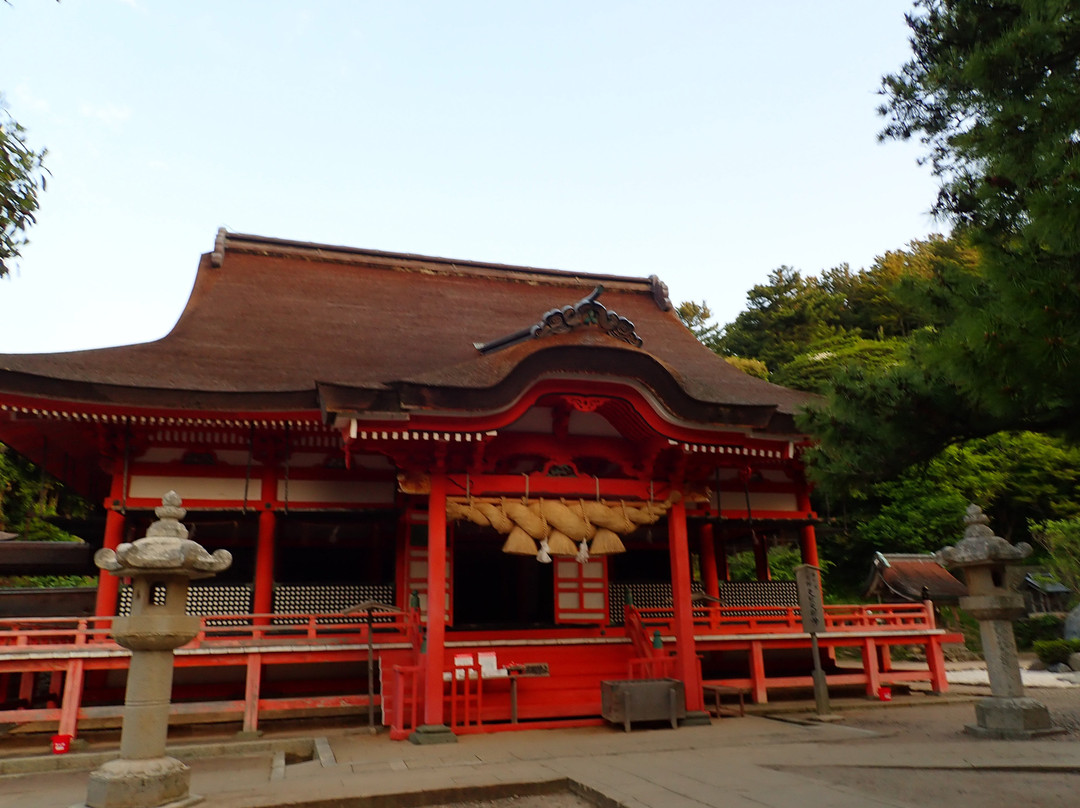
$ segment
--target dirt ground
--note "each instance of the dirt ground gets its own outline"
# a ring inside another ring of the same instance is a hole
[[[902,706],[845,711],[845,725],[878,733],[879,738],[869,738],[864,742],[957,743],[957,750],[952,759],[943,761],[943,765],[955,764],[955,768],[923,770],[838,766],[814,769],[807,767],[782,767],[786,771],[841,786],[882,799],[894,799],[903,804],[926,806],[978,805],[982,808],[1057,808],[1076,804],[1080,790],[1080,688],[1029,689],[1027,695],[1040,701],[1049,709],[1054,726],[1065,731],[1043,739],[1057,743],[1077,744],[1077,769],[1070,773],[1033,771],[1029,769],[972,770],[966,762],[960,745],[983,742],[963,732],[964,725],[975,722],[974,704],[970,703],[946,704],[909,707]],[[971,694],[988,695],[987,691],[971,689]]]
[[[956,703],[934,704],[930,703],[925,706],[890,705],[884,708],[872,707],[865,710],[845,710],[845,725],[866,729],[885,736],[911,741],[960,741],[971,742],[972,737],[963,732],[964,725],[975,723],[974,703]],[[1025,695],[1035,699],[1048,707],[1054,727],[1065,730],[1062,734],[1047,736],[1043,740],[1070,743],[1080,742],[1080,687],[1065,688],[1028,688]],[[989,689],[960,686],[952,686],[950,695],[969,695],[980,698],[989,696]]]
[[[595,808],[595,804],[569,792],[558,792],[556,793],[498,799],[439,804],[428,808]]]
[[[963,732],[963,726],[975,722],[974,703],[927,703],[924,707],[898,704],[843,711],[845,726],[871,731],[876,734],[859,743],[957,743],[956,756],[950,761],[943,761],[945,769],[917,770],[906,768],[835,766],[820,768],[785,766],[778,769],[877,798],[927,808],[977,805],[981,808],[1058,808],[1076,804],[1080,790],[1080,688],[1029,689],[1027,695],[1042,702],[1050,711],[1054,725],[1065,731],[1043,740],[1077,745],[1077,768],[1074,773],[1042,772],[1026,769],[974,770],[965,762],[962,745],[983,742]],[[438,808],[590,808],[593,804],[573,793],[561,793],[438,805]],[[987,690],[959,687],[951,691],[981,696],[989,695]]]

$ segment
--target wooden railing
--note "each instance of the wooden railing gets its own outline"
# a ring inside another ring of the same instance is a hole
[[[54,618],[0,618],[0,654],[7,648],[15,647],[65,645],[114,644],[110,637],[112,618],[73,618],[58,617]]]
[[[641,610],[627,604],[624,608],[624,625],[628,636],[631,640],[636,656],[643,658],[652,656],[652,644],[642,620]]]
[[[420,653],[423,644],[424,636],[424,626],[422,622],[421,611],[418,609],[409,608],[411,609],[400,616],[404,618],[404,628],[407,640],[416,654]]]
[[[482,726],[483,697],[483,670],[477,663],[461,664],[456,663],[450,672],[450,727],[456,732],[467,731],[471,728],[478,729]]]
[[[384,693],[384,707],[389,707],[390,723],[390,737],[394,740],[405,740],[410,734],[419,725],[421,666],[417,665],[404,666],[394,665],[392,671],[392,687],[389,693]]]
[[[356,643],[368,641],[368,624],[364,618],[339,614],[238,614],[201,617],[198,635],[184,649],[212,646],[278,643]],[[110,636],[113,618],[0,618],[0,654],[9,649],[37,646],[57,646],[116,645]],[[408,642],[418,649],[420,640],[419,622],[415,613],[387,613],[378,615],[371,626],[372,639],[377,642]]]
[[[669,655],[662,647],[656,648],[649,633],[649,627],[656,628],[651,621],[647,626],[642,613],[650,611],[627,604],[624,608],[624,625],[633,645],[635,656],[629,660],[628,671],[628,679],[646,679],[672,677],[674,672],[675,657]],[[667,625],[665,622],[654,625]]]
[[[739,606],[711,605],[694,605],[692,610],[695,633],[726,635],[782,633],[803,633],[799,607],[767,605]],[[824,606],[827,632],[860,632],[875,631],[932,630],[936,628],[932,605],[927,602],[906,604],[849,604]],[[674,633],[672,611],[670,607],[632,607],[627,607],[628,632],[632,625],[634,632],[647,636],[650,629],[657,629],[666,634]]]
[[[677,658],[673,656],[654,656],[648,657],[632,658],[629,662],[629,679],[644,679],[671,678],[675,676],[675,665]]]

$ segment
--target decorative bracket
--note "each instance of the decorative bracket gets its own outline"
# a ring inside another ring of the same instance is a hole
[[[596,326],[613,337],[636,347],[641,347],[644,341],[636,334],[634,323],[606,308],[596,300],[603,291],[603,285],[597,285],[593,292],[574,304],[550,310],[544,314],[539,322],[532,326],[484,344],[476,342],[475,347],[482,354],[487,354],[519,343],[531,338],[539,338],[552,334],[563,334],[584,326]]]
[[[634,324],[626,318],[606,309],[597,299],[603,290],[603,285],[598,285],[592,293],[573,305],[551,310],[543,315],[542,320],[531,329],[531,337],[538,338],[551,334],[567,333],[582,326],[595,325],[614,337],[635,347],[642,347],[643,340],[636,334]]]

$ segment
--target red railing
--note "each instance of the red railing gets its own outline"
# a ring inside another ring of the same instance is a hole
[[[692,610],[695,633],[728,635],[782,633],[803,633],[799,607],[767,605],[733,606],[712,605],[695,605]],[[932,630],[936,628],[931,603],[913,603],[909,604],[871,604],[825,605],[826,632],[860,632],[875,631]],[[674,633],[671,607],[627,607],[627,633],[647,635],[649,629],[657,629],[666,634]]]
[[[629,661],[629,679],[635,679],[674,678],[676,657],[672,656],[635,657]]]
[[[208,646],[278,643],[308,643],[337,644],[367,642],[369,627],[365,618],[338,614],[289,614],[255,615],[238,614],[199,617],[200,627],[196,636],[185,648]],[[115,645],[110,636],[112,618],[0,618],[0,655],[5,649],[35,646]],[[413,613],[388,613],[379,615],[371,626],[372,639],[376,642],[408,642],[419,648],[419,625]]]
[[[424,637],[424,628],[421,613],[419,609],[411,608],[402,615],[404,619],[406,637],[413,650],[416,654],[420,653]]]
[[[638,657],[651,657],[653,651],[651,641],[642,621],[641,610],[631,605],[624,605],[624,625],[633,645],[635,653]]]
[[[662,647],[656,648],[649,633],[649,627],[656,628],[651,621],[647,627],[642,613],[649,611],[628,604],[624,608],[624,625],[633,645],[636,656],[629,660],[628,678],[635,679],[668,678],[674,675],[675,657],[669,656]]]
[[[0,618],[0,651],[6,648],[48,645],[68,645],[113,644],[110,635],[112,618],[85,618],[58,617],[54,618]]]
[[[405,740],[418,725],[420,702],[419,692],[421,665],[405,666],[393,665],[393,683],[392,692],[383,694],[384,708],[389,700],[390,728],[390,737],[394,740]]]
[[[479,729],[482,724],[483,698],[483,672],[480,666],[474,663],[462,664],[455,663],[450,672],[450,727],[456,731],[467,731],[471,728]]]

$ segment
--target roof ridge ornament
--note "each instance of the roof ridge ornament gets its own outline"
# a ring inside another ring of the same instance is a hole
[[[537,324],[487,343],[473,343],[477,350],[485,355],[519,343],[531,338],[535,339],[554,334],[564,334],[581,327],[596,326],[617,339],[639,348],[643,345],[643,341],[636,333],[634,323],[607,308],[596,300],[604,290],[602,285],[598,284],[591,293],[574,304],[553,309],[546,312]]]
[[[226,241],[228,234],[226,227],[220,227],[216,234],[214,250],[211,254],[211,265],[216,268],[223,265],[225,254]]]

